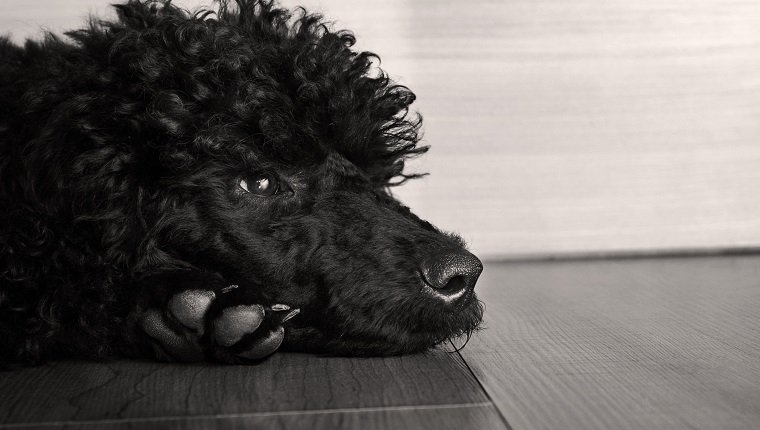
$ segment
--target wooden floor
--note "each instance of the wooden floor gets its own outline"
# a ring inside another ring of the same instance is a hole
[[[409,429],[646,429],[760,429],[760,256],[499,263],[488,264],[478,288],[487,306],[487,329],[475,336],[460,354],[440,350],[425,355],[371,359],[326,358],[297,354],[277,354],[260,366],[171,365],[125,361],[109,363],[64,362],[0,374],[0,428],[116,428]]]

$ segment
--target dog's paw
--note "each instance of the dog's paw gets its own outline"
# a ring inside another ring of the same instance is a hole
[[[231,363],[243,363],[262,359],[276,351],[282,343],[285,331],[283,324],[298,314],[300,310],[281,304],[266,306],[259,304],[236,304],[224,295],[233,289],[228,287],[219,291],[196,289],[180,291],[170,297],[164,309],[150,308],[139,313],[138,322],[143,331],[148,335],[158,358],[169,361],[179,361],[190,362],[209,360]]]

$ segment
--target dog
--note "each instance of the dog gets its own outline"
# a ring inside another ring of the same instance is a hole
[[[16,46],[6,38],[0,39],[0,212],[3,223],[0,232],[0,363],[34,363],[69,357],[102,359],[114,356],[149,357],[172,361],[258,362],[278,350],[357,356],[394,355],[425,351],[450,339],[469,335],[480,326],[484,308],[473,291],[483,266],[457,235],[440,231],[394,198],[390,189],[420,175],[404,172],[405,161],[429,149],[419,144],[421,117],[409,109],[416,96],[379,69],[377,55],[352,49],[356,39],[349,31],[335,31],[318,15],[299,8],[291,12],[268,0],[222,1],[215,11],[187,12],[165,1],[131,0],[115,6],[117,19],[91,22],[86,28]]]

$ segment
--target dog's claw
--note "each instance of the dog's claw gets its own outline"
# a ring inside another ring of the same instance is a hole
[[[282,318],[281,323],[284,323],[293,318],[299,314],[300,314],[300,309],[294,309],[289,312]]]

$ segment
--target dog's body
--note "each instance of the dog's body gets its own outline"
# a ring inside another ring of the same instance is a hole
[[[296,18],[267,2],[240,0],[234,9],[223,3],[218,13],[188,14],[170,5],[134,0],[116,7],[120,18],[71,33],[72,44],[50,35],[41,43],[29,42],[22,49],[0,38],[0,274],[0,362],[31,362],[68,355],[102,357],[117,353],[139,355],[155,353],[169,359],[239,362],[262,358],[279,347],[339,354],[397,354],[424,350],[454,336],[469,333],[479,325],[482,309],[472,290],[482,267],[456,236],[442,233],[391,198],[389,187],[413,176],[403,173],[404,160],[427,149],[417,146],[419,119],[407,111],[415,95],[372,70],[373,54],[352,52],[353,37],[347,32],[330,32],[317,17],[303,12]]]

